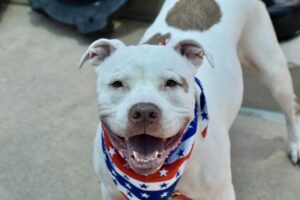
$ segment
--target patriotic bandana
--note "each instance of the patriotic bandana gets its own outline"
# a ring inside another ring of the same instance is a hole
[[[184,134],[177,148],[170,153],[161,168],[154,174],[146,176],[135,173],[129,166],[127,162],[112,144],[106,132],[102,130],[102,148],[106,165],[113,180],[118,189],[126,199],[135,200],[167,200],[175,194],[174,191],[177,184],[184,171],[192,151],[195,138],[198,136],[197,132],[198,118],[201,117],[201,128],[200,128],[202,137],[205,138],[206,136],[208,125],[208,116],[205,96],[203,90],[201,83],[196,77],[195,82],[201,91],[200,98],[200,114],[197,105],[195,105],[193,121],[190,123],[189,128]]]

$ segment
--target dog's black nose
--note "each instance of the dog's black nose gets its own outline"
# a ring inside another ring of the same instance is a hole
[[[161,112],[160,110],[155,104],[151,103],[138,103],[131,107],[131,108],[129,111],[129,120],[134,123],[154,123],[159,121],[161,117]]]

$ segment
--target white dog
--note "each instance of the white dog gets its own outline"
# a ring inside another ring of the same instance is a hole
[[[264,4],[258,0],[166,0],[161,12],[153,24],[146,32],[138,46],[125,46],[121,41],[101,39],[91,44],[81,61],[80,67],[88,60],[96,67],[97,79],[97,95],[99,110],[100,125],[96,135],[94,147],[94,167],[101,180],[102,200],[136,199],[171,199],[216,200],[235,200],[235,193],[232,183],[230,161],[230,144],[228,132],[241,106],[243,91],[243,83],[241,63],[253,69],[261,80],[269,89],[281,107],[286,117],[289,143],[289,153],[293,163],[300,163],[300,108],[295,96],[286,60],[279,46],[268,14]],[[171,168],[167,168],[171,151],[179,151],[178,147],[191,122],[197,117],[194,111],[202,106],[205,93],[207,101],[209,118],[207,137],[201,137],[203,122],[199,114],[197,133],[192,143],[193,150],[188,161],[177,169],[177,176],[161,180],[171,174]],[[159,190],[159,188],[167,188],[173,180],[179,180],[175,189]],[[204,86],[204,93],[195,80],[197,76]],[[122,163],[130,172],[122,174]],[[161,198],[153,198],[154,192],[164,192],[159,194]],[[158,174],[157,181],[153,174]],[[119,160],[115,160],[117,155]]]

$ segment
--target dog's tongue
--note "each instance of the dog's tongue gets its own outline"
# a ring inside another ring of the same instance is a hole
[[[127,142],[127,145],[129,152],[133,152],[134,151],[146,156],[157,151],[160,152],[164,150],[164,141],[163,139],[152,136],[145,134],[140,135],[134,136],[129,138]]]

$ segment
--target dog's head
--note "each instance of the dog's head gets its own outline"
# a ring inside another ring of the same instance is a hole
[[[187,130],[189,123],[194,119],[194,107],[199,95],[199,89],[195,88],[194,76],[203,60],[204,52],[200,45],[194,41],[188,40],[178,42],[174,45],[168,46],[143,45],[137,46],[125,46],[120,40],[111,40],[101,39],[92,43],[82,58],[80,64],[80,68],[86,60],[90,60],[92,65],[96,66],[97,82],[97,97],[99,109],[99,118],[113,145],[117,148],[119,152],[125,156],[130,166],[135,172],[145,175],[154,173],[162,166],[169,152],[176,148],[183,134]]]

